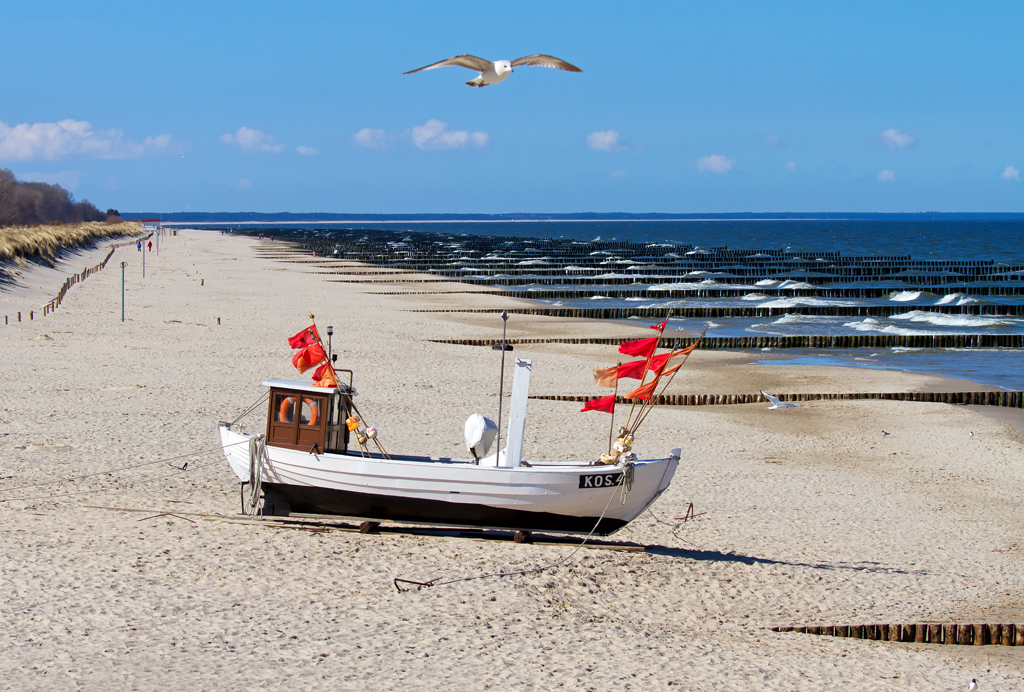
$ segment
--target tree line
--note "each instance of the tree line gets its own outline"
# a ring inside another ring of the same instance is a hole
[[[0,169],[0,226],[19,226],[48,225],[61,223],[70,224],[94,221],[105,221],[110,216],[117,216],[116,210],[108,210],[111,214],[102,212],[88,200],[76,201],[72,193],[59,185],[36,182],[22,182],[8,169]]]

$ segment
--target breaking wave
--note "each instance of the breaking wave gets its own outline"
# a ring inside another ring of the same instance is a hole
[[[952,315],[915,310],[907,313],[892,315],[889,319],[910,321],[916,323],[926,323],[938,326],[953,327],[989,327],[1006,326],[1014,323],[1008,320],[988,317],[969,315]]]

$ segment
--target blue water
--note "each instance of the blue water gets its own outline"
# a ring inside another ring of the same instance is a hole
[[[664,245],[662,252],[671,252],[674,245],[741,250],[787,250],[813,257],[815,253],[837,252],[847,255],[908,256],[915,260],[991,260],[1012,265],[1024,264],[1024,220],[850,220],[746,220],[734,221],[462,222],[409,222],[361,224],[322,224],[303,229],[275,229],[281,238],[293,235],[329,238],[340,228],[379,229],[416,236],[421,233],[444,234],[446,243],[467,236],[501,236],[638,242]],[[794,315],[772,318],[717,318],[713,320],[671,320],[670,330],[697,331],[708,329],[708,336],[779,335],[986,333],[1024,333],[1024,318],[980,315],[943,315],[914,309],[951,299],[926,293],[915,297],[896,281],[889,297],[844,299],[756,296],[757,286],[747,286],[752,294],[740,297],[669,299],[650,298],[636,299],[604,298],[596,286],[592,298],[540,301],[546,304],[574,307],[604,307],[677,306],[896,305],[906,310],[892,317],[862,318]],[[773,364],[854,366],[940,374],[1013,389],[1024,389],[1024,352],[1008,350],[943,350],[909,351],[900,349],[879,353],[801,351],[787,350],[773,352]],[[1024,296],[963,296],[956,299],[969,302],[1014,304],[1024,302]],[[608,288],[645,288],[657,281],[642,281]],[[523,287],[523,297],[529,297],[529,287]],[[248,227],[249,232],[266,229]]]

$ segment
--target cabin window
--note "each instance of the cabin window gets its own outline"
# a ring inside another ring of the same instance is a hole
[[[321,424],[322,402],[324,401],[318,397],[302,397],[302,406],[300,418],[300,424],[304,427],[319,428]]]
[[[295,397],[282,394],[278,394],[275,401],[274,409],[276,412],[276,421],[280,423],[294,423],[294,409]]]

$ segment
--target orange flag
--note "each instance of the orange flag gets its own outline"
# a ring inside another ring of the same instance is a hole
[[[649,383],[640,387],[625,395],[624,398],[628,399],[635,398],[647,401],[651,399],[654,390],[657,385],[659,380],[657,378]]]
[[[683,363],[679,363],[660,374],[663,376],[670,376],[676,372],[681,366],[682,368]]]
[[[651,359],[651,363],[650,370],[656,375],[661,375],[664,368],[670,360],[677,357],[689,355],[696,347],[696,343],[688,347],[675,352],[658,355]]]
[[[319,344],[313,344],[307,346],[295,354],[292,359],[293,365],[302,373],[328,359],[323,349]]]
[[[612,366],[614,367],[593,370],[595,382],[598,387],[604,387],[613,388],[617,386],[619,366]]]
[[[332,368],[325,361],[314,373],[312,378],[316,386],[332,388],[337,387],[337,383]]]

